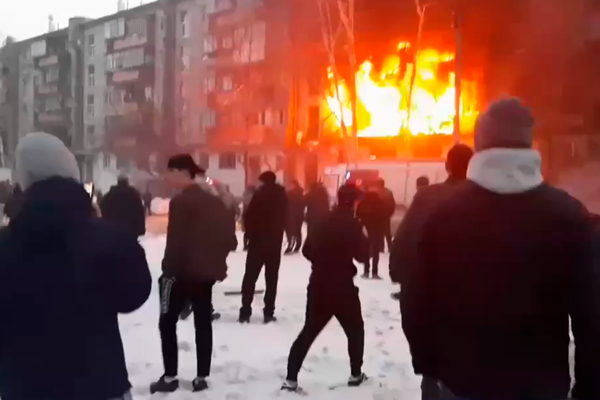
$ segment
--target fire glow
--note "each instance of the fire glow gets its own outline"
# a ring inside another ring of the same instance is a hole
[[[405,50],[410,48],[410,44],[403,42],[398,45],[399,54],[386,57],[378,72],[370,60],[364,61],[358,68],[355,76],[357,92],[357,128],[359,137],[393,137],[405,132],[415,135],[452,134],[456,112],[455,105],[455,87],[454,54],[431,49],[422,49],[418,55],[417,69],[412,92],[412,101],[409,101],[411,81],[414,69],[414,59]],[[343,122],[349,129],[352,125],[351,93],[343,79],[338,79],[337,90],[333,72],[329,69],[329,88],[326,94],[326,105],[335,118],[329,118],[333,123],[332,129],[339,130]],[[463,79],[461,97],[461,130],[465,132],[472,131],[477,114],[476,107],[476,84]],[[409,115],[409,104],[411,111]]]

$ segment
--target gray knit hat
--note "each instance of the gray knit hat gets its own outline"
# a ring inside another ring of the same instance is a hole
[[[15,154],[16,162],[16,177],[18,182],[22,187],[25,190],[35,183],[41,181],[54,177],[60,177],[69,178],[80,181],[80,171],[75,157],[58,137],[42,132],[36,132],[25,135],[18,143]]]
[[[493,148],[531,148],[533,143],[533,129],[535,121],[529,108],[525,107],[518,98],[507,98],[493,102],[486,111],[481,114],[477,120],[475,128],[475,150],[480,151]]]

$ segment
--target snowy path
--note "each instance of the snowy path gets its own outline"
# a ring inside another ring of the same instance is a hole
[[[296,394],[282,393],[278,390],[284,376],[289,348],[302,326],[304,319],[306,289],[309,273],[309,264],[299,255],[284,258],[281,269],[277,307],[278,323],[267,326],[262,325],[262,296],[257,296],[254,305],[254,318],[250,325],[241,326],[235,322],[241,302],[240,296],[223,296],[225,290],[239,290],[244,271],[245,253],[234,253],[229,258],[229,279],[215,287],[214,308],[223,315],[214,325],[214,342],[213,365],[209,391],[198,394],[191,393],[191,380],[195,375],[193,324],[191,320],[179,323],[180,361],[180,377],[183,381],[183,389],[171,395],[149,395],[148,385],[163,374],[158,329],[158,316],[159,306],[156,280],[160,274],[160,268],[165,242],[164,236],[144,238],[143,243],[155,278],[155,282],[151,298],[141,310],[121,318],[121,327],[135,399],[159,399],[178,400],[195,399],[218,400],[264,400],[273,398],[292,399],[299,398]],[[411,400],[419,398],[419,379],[413,375],[408,347],[401,328],[398,304],[390,299],[389,295],[395,288],[390,282],[359,281],[366,330],[365,371],[372,379],[363,387],[354,389],[343,387],[330,391],[331,386],[345,382],[349,374],[345,337],[337,322],[332,321],[317,340],[310,352],[300,376],[300,383],[312,400]],[[264,288],[262,275],[256,288]],[[387,256],[383,256],[381,264],[387,265]],[[382,276],[387,276],[385,269]]]

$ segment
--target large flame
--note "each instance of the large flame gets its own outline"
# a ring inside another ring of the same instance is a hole
[[[414,135],[423,134],[452,134],[454,128],[455,110],[455,92],[454,54],[431,49],[427,49],[419,51],[417,73],[415,77],[410,105],[411,113],[408,113],[411,81],[414,68],[414,61],[405,50],[409,48],[410,44],[403,42],[398,45],[399,54],[387,57],[384,61],[379,71],[375,71],[374,66],[369,59],[360,65],[356,74],[357,106],[357,125],[359,137],[387,137],[396,136],[403,132],[409,132]],[[353,123],[350,91],[343,80],[337,79],[329,68],[329,89],[326,95],[326,104],[333,115],[333,129],[339,130],[342,120],[349,131]],[[476,108],[476,85],[472,82],[463,80],[461,102],[461,128],[463,132],[472,130],[477,113]]]

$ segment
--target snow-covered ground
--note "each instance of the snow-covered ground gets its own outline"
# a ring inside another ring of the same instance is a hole
[[[180,361],[180,377],[183,381],[183,389],[171,395],[149,395],[148,385],[163,373],[158,327],[159,302],[156,281],[160,274],[160,267],[166,238],[162,235],[142,239],[155,280],[151,297],[145,306],[135,313],[121,317],[121,326],[134,398],[180,400],[194,399],[217,400],[264,400],[272,398],[294,399],[299,395],[279,392],[279,388],[285,375],[288,351],[304,322],[306,287],[310,271],[309,264],[299,255],[284,258],[281,269],[277,305],[278,323],[266,326],[262,324],[262,296],[256,296],[254,304],[254,317],[251,324],[242,326],[236,322],[241,300],[240,296],[224,296],[225,290],[239,290],[244,271],[245,253],[232,253],[229,259],[229,278],[216,286],[214,292],[214,308],[223,315],[214,325],[214,345],[212,374],[210,378],[211,389],[199,394],[191,393],[191,381],[195,375],[194,333],[192,319],[179,323]],[[371,378],[365,386],[355,389],[345,387],[331,388],[344,382],[349,374],[345,335],[336,320],[330,323],[312,347],[300,376],[300,384],[313,400],[410,400],[420,398],[419,379],[413,374],[408,346],[402,331],[398,303],[391,300],[389,294],[396,289],[389,281],[365,281],[357,279],[361,294],[366,334],[365,363],[364,370]],[[381,259],[382,276],[387,276],[387,255]],[[265,288],[262,275],[256,288]]]

